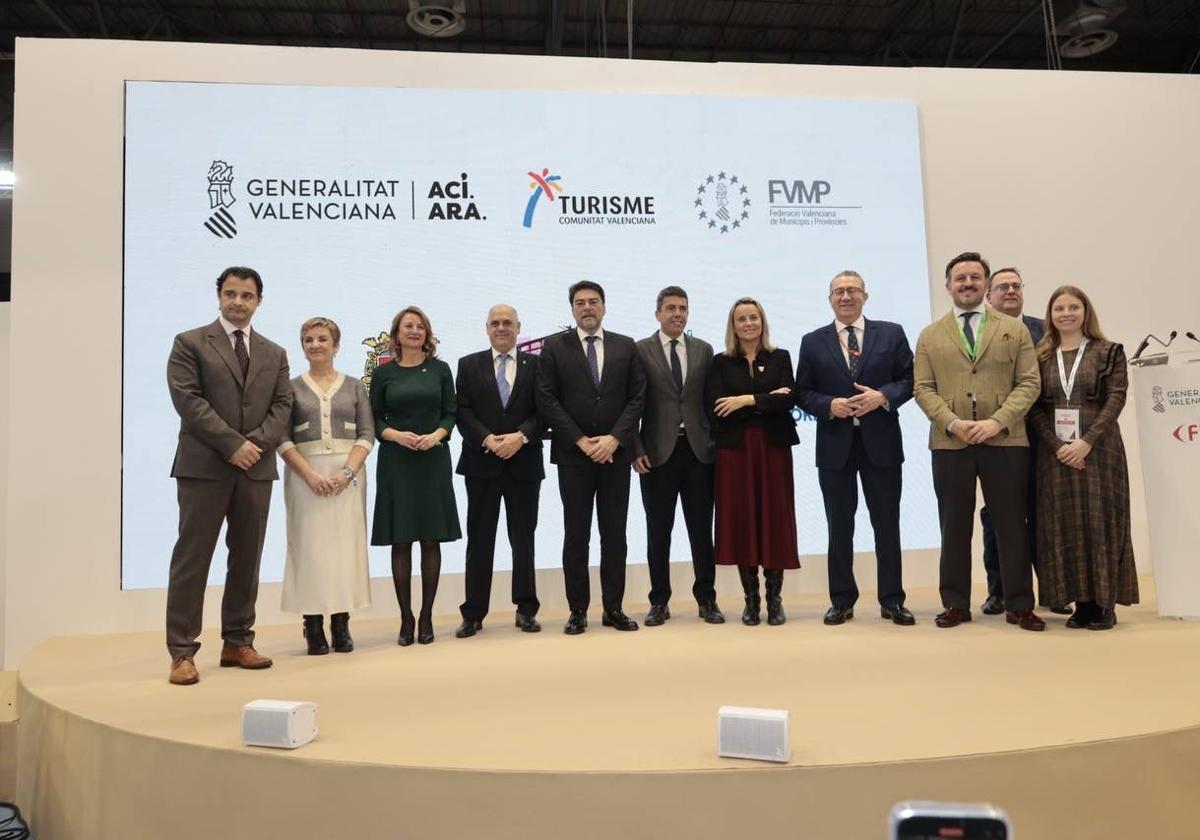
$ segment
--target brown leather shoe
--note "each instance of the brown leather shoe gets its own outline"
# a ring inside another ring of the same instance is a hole
[[[176,685],[190,685],[199,682],[199,676],[191,655],[183,655],[172,658],[169,682]]]
[[[1006,611],[1006,621],[1010,624],[1015,624],[1019,625],[1021,629],[1033,631],[1045,631],[1045,622],[1031,610]]]
[[[223,648],[220,657],[220,667],[239,667],[249,669],[262,669],[269,668],[273,664],[271,659],[257,653],[251,644],[238,646],[226,644]]]
[[[936,626],[943,628],[950,628],[972,620],[971,611],[957,608],[948,608],[936,616],[935,621]]]

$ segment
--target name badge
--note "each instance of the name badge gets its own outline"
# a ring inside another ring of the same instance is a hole
[[[1079,439],[1080,433],[1080,413],[1078,409],[1055,409],[1055,431],[1060,440],[1069,442]]]

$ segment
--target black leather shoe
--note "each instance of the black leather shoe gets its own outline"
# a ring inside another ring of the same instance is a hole
[[[698,613],[701,619],[710,624],[721,624],[725,623],[725,617],[719,608],[716,602],[712,602],[699,604]]]
[[[989,595],[981,607],[981,612],[987,615],[997,615],[1003,613],[1005,609],[1004,601],[1002,597],[994,595]]]
[[[630,618],[620,610],[604,611],[602,614],[602,625],[614,628],[621,631],[635,631],[639,629],[637,622]]]
[[[534,616],[523,614],[517,611],[515,621],[515,626],[523,632],[538,632],[542,629],[540,624]]]
[[[1065,606],[1061,607],[1052,607],[1048,608],[1051,613],[1061,615],[1073,615],[1072,610],[1068,607]]]
[[[414,642],[414,638],[415,622],[411,615],[407,618],[402,618],[401,624],[396,643],[400,646],[411,646]]]
[[[902,605],[894,606],[881,606],[881,618],[891,620],[894,624],[904,626],[910,626],[915,625],[915,618],[907,608]]]
[[[476,621],[468,619],[464,619],[455,631],[455,638],[466,638],[474,636],[478,632],[482,630],[482,625],[481,621]]]
[[[841,607],[833,605],[826,612],[823,619],[823,623],[827,625],[840,625],[854,618],[853,607]]]
[[[1117,623],[1117,619],[1113,608],[1098,608],[1087,625],[1087,629],[1099,631],[1112,629]]]
[[[434,635],[431,617],[420,617],[418,620],[418,626],[417,643],[423,645],[431,644],[434,640]]]
[[[1066,627],[1072,629],[1085,629],[1093,619],[1097,618],[1099,611],[1097,607],[1093,602],[1076,602],[1074,611],[1071,616],[1065,623]]]
[[[644,620],[645,626],[660,626],[670,619],[670,612],[666,605],[652,605]]]
[[[587,625],[587,618],[585,612],[576,612],[572,611],[564,627],[564,633],[568,635],[577,635],[585,632]]]

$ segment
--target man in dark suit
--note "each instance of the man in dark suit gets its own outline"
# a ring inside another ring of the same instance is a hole
[[[503,303],[490,308],[485,325],[491,349],[461,357],[456,378],[457,422],[463,441],[457,472],[465,477],[468,501],[465,576],[465,599],[460,608],[462,622],[456,631],[458,639],[472,636],[481,629],[489,606],[500,504],[504,501],[509,541],[512,552],[512,600],[516,608],[516,626],[526,633],[542,629],[535,617],[539,607],[535,583],[534,542],[541,483],[544,478],[542,438],[544,427],[537,412],[535,391],[537,357],[515,350],[521,323],[514,308]]]
[[[601,329],[606,306],[603,288],[591,281],[579,281],[568,290],[576,329],[548,338],[539,357],[537,402],[539,411],[552,430],[551,461],[556,464],[564,515],[563,569],[570,615],[563,632],[573,635],[585,632],[590,594],[588,562],[593,505],[597,513],[601,544],[600,575],[604,625],[631,632],[639,626],[622,611],[627,550],[626,533],[630,470],[645,393],[645,378],[633,339]]]
[[[214,323],[177,335],[166,367],[170,396],[182,423],[171,474],[176,480],[180,514],[178,538],[171,558],[166,611],[167,646],[172,657],[170,683],[185,685],[199,681],[194,662],[202,622],[203,602],[212,555],[223,523],[227,526],[226,543],[229,552],[221,614],[223,646],[219,661],[222,667],[267,668],[273,663],[253,649],[255,609],[260,563],[273,482],[278,477],[274,454],[290,420],[292,396],[285,350],[250,329],[250,322],[262,299],[262,279],[252,268],[230,267],[216,279],[220,316]]]
[[[706,383],[714,352],[710,344],[684,333],[688,319],[688,298],[685,289],[670,285],[658,293],[655,314],[661,329],[636,344],[648,385],[634,468],[640,475],[641,494],[647,522],[647,558],[651,583],[650,610],[645,620],[646,626],[659,626],[670,618],[670,554],[677,499],[681,502],[689,538],[694,576],[693,592],[702,619],[711,624],[725,623],[716,601],[713,550],[713,445]]]
[[[1044,337],[1044,323],[1042,319],[1023,314],[1023,279],[1016,267],[1004,267],[993,272],[987,286],[987,301],[993,308],[1022,321],[1028,329],[1035,347]],[[981,608],[982,613],[994,616],[1005,611],[998,547],[990,510],[985,505],[980,511],[983,546],[983,560],[987,581],[988,595]],[[1030,450],[1029,465],[1029,482],[1027,500],[1027,525],[1031,560],[1036,568],[1036,435],[1028,430]],[[1069,615],[1070,609],[1058,608],[1051,611]]]
[[[853,608],[859,594],[853,572],[853,538],[860,480],[874,530],[878,596],[882,617],[902,626],[916,623],[903,601],[899,520],[902,480],[903,446],[897,410],[913,396],[913,355],[903,329],[895,323],[865,319],[862,313],[868,296],[862,276],[849,270],[838,273],[831,282],[829,299],[836,321],[806,335],[802,340],[796,377],[797,403],[817,420],[816,462],[829,528],[828,569],[831,605],[823,622],[835,626],[853,618]]]

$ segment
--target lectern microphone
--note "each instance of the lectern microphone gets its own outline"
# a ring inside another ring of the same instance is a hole
[[[1173,330],[1169,335],[1168,339],[1165,343],[1153,334],[1149,334],[1140,344],[1132,357],[1131,361],[1138,359],[1147,347],[1152,339],[1164,348],[1168,348],[1177,335],[1177,331]]]

